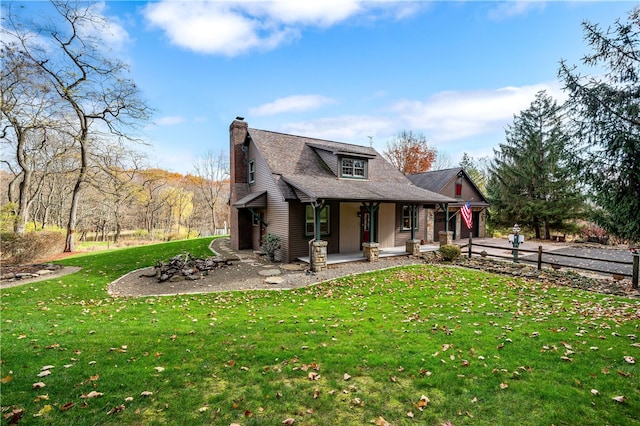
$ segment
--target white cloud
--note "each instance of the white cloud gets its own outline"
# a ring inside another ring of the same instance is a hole
[[[321,107],[327,104],[335,103],[335,100],[319,95],[294,95],[286,97],[280,98],[272,102],[264,104],[249,110],[252,115],[260,116],[277,114],[285,112],[299,112],[313,110]]]
[[[264,14],[272,19],[277,20],[286,24],[303,24],[324,27],[333,25],[361,11],[361,5],[359,1],[351,0],[290,0],[288,1],[271,1],[265,2],[261,1],[254,3],[264,9]]]
[[[359,0],[297,0],[275,1],[246,0],[228,1],[197,1],[189,2],[165,0],[148,4],[142,11],[151,25],[159,28],[165,32],[171,43],[184,48],[203,53],[236,56],[252,50],[268,50],[273,49],[284,43],[293,41],[300,37],[302,28],[306,26],[327,27],[337,24],[355,16],[376,10],[387,11],[391,8],[397,9],[396,19],[408,16],[420,8],[409,7],[403,2],[370,2]]]
[[[165,117],[158,118],[160,119],[154,121],[154,124],[158,126],[167,126],[174,125],[182,123],[186,121],[184,117],[180,116],[165,116]]]
[[[552,82],[520,87],[508,87],[490,90],[443,92],[434,95],[426,101],[408,100],[400,101],[393,105],[392,109],[398,116],[399,121],[405,123],[407,128],[419,131],[426,131],[431,139],[444,142],[459,139],[500,131],[512,120],[513,116],[528,108],[538,91],[545,90],[560,103],[566,98],[557,82]]]
[[[384,117],[365,116],[357,115],[329,117],[311,120],[287,123],[282,126],[284,132],[294,134],[329,140],[348,142],[364,145],[369,145],[369,137],[372,137],[376,142],[383,134],[385,138],[396,131],[395,124],[392,119]]]
[[[499,1],[495,7],[489,11],[488,17],[495,20],[500,20],[509,19],[515,16],[524,15],[532,11],[545,9],[545,0],[518,0],[516,1],[510,0],[508,1]]]

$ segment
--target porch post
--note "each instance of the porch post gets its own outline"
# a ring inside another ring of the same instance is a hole
[[[450,220],[448,207],[448,203],[444,203],[445,215],[445,232],[448,232],[449,230],[449,220]]]
[[[310,242],[311,246],[310,247],[309,259],[311,271],[318,272],[327,268],[327,249],[328,241],[321,241],[321,234],[320,213],[324,205],[324,201],[319,202],[315,201],[310,204],[314,210],[314,239]]]
[[[411,214],[410,221],[410,238],[411,240],[415,240],[415,224],[414,220],[416,219],[417,213],[417,205],[415,204],[411,204],[410,207],[410,216]]]
[[[314,238],[317,242],[321,240],[320,219],[320,213],[323,203],[313,202],[312,204],[314,211]]]
[[[379,244],[375,242],[374,237],[374,223],[375,225],[374,216],[375,212],[379,209],[380,203],[376,203],[372,202],[365,203],[363,202],[364,207],[368,209],[369,215],[369,241],[367,244],[366,242],[362,244],[364,257],[368,259],[371,262],[377,262],[379,259]]]

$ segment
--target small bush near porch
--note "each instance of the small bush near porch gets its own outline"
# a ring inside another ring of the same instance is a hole
[[[82,272],[53,280],[2,290],[2,360],[0,367],[3,423],[35,424],[208,424],[275,425],[296,423],[300,425],[427,424],[481,425],[508,424],[639,424],[640,400],[639,302],[458,268],[419,265],[349,277],[293,291],[218,293],[199,295],[113,299],[105,294],[106,285],[124,273],[179,252],[204,253],[208,240],[201,239],[119,250],[64,260],[64,264],[83,266]]]

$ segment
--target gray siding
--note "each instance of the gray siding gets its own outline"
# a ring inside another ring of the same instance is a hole
[[[267,191],[267,206],[264,219],[267,224],[266,233],[274,234],[279,236],[281,240],[281,249],[276,252],[276,260],[281,261],[289,261],[289,248],[288,203],[284,201],[282,196],[277,187],[276,182],[269,170],[263,157],[253,142],[249,146],[249,150],[248,159],[255,161],[256,170],[255,183],[250,184],[250,192],[256,192]],[[256,228],[253,232],[253,248],[257,250],[260,246],[259,227],[254,227]]]

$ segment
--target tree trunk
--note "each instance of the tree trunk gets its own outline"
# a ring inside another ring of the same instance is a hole
[[[84,177],[84,173],[82,170],[79,176],[73,189],[71,205],[67,227],[66,237],[65,242],[64,252],[73,252],[75,249],[75,240],[74,235],[77,222],[77,213],[79,200],[79,196],[83,177]],[[82,167],[81,170],[85,168],[86,167]]]
[[[87,158],[87,149],[86,144],[88,135],[86,121],[82,115],[78,114],[81,119],[82,127],[79,139],[81,163],[79,173],[72,193],[71,208],[70,208],[64,252],[73,252],[75,248],[75,240],[74,235],[77,222],[77,214],[81,188],[86,176],[88,159]]]

